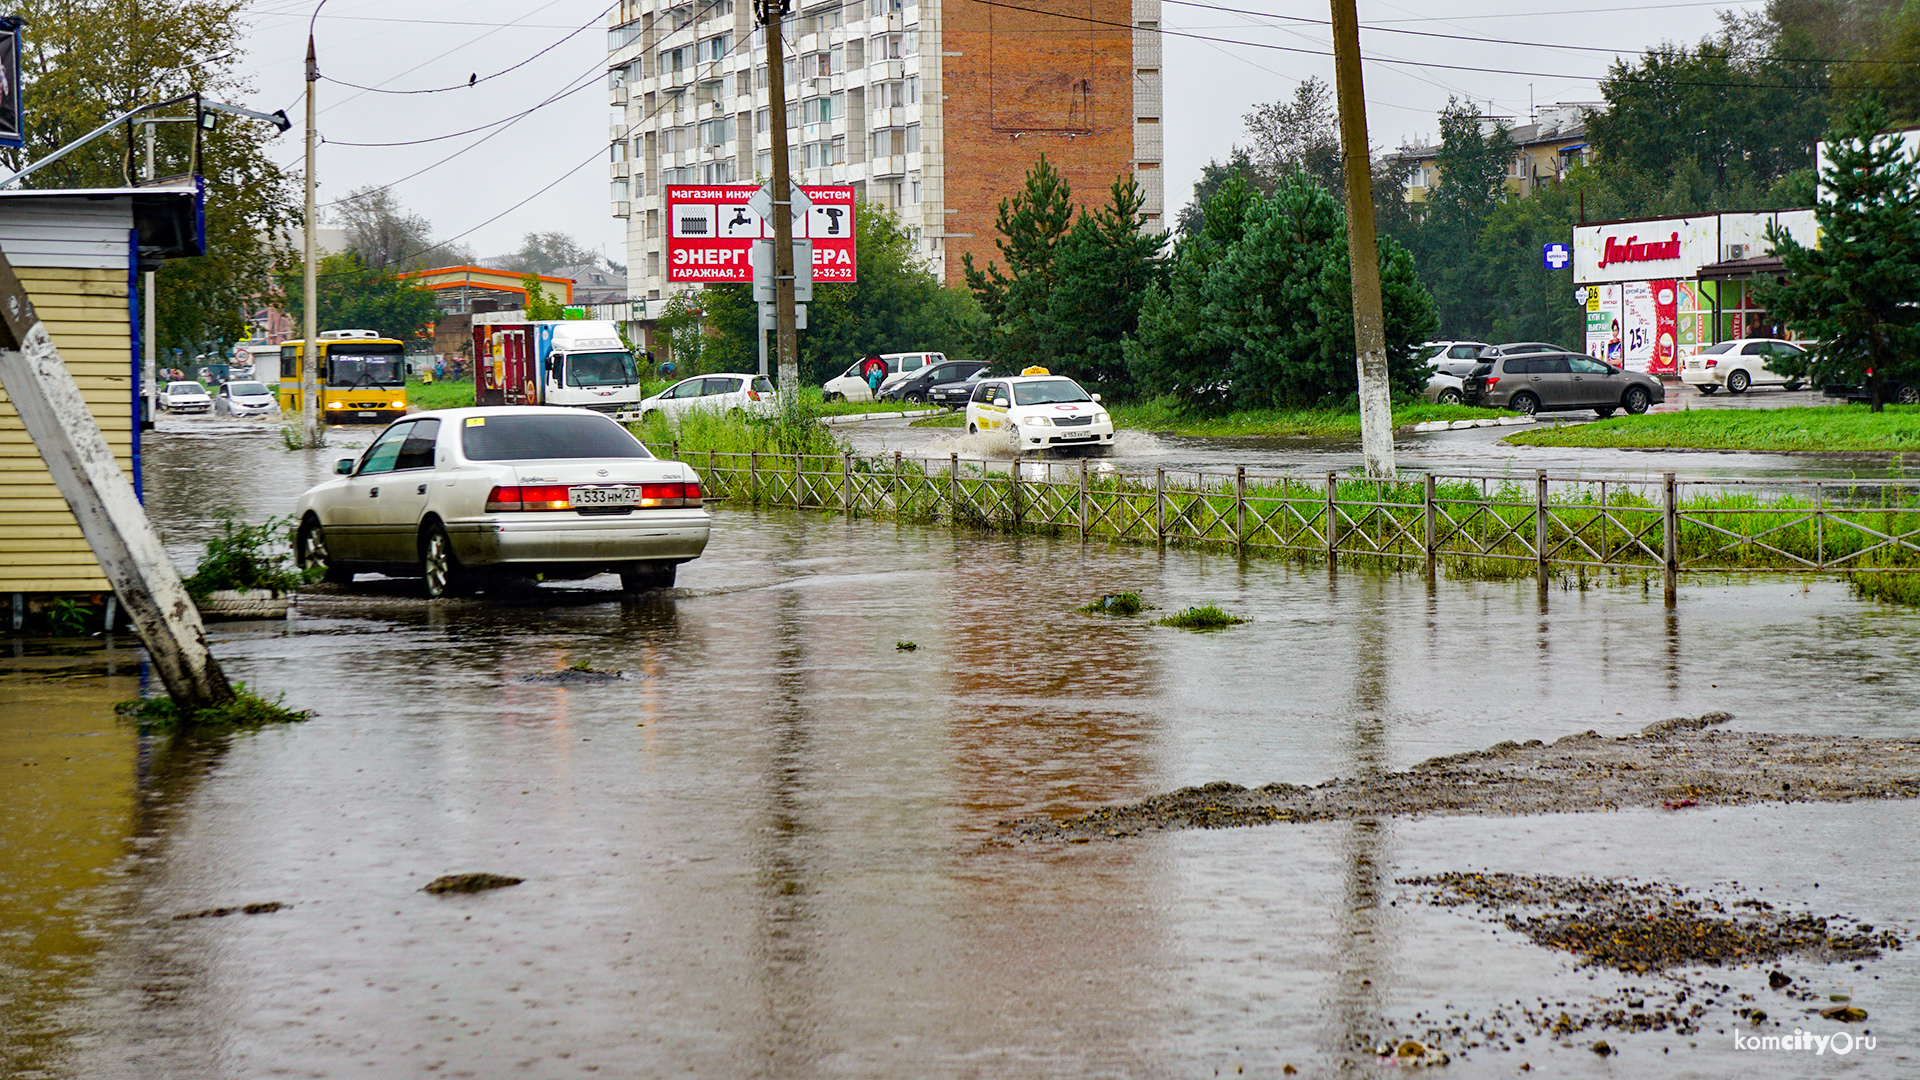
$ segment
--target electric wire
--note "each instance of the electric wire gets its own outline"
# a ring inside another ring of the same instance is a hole
[[[450,86],[408,90],[392,90],[379,87],[364,86],[338,79],[322,76],[327,81],[366,92],[396,95],[415,95],[439,93],[472,88],[477,85],[505,75],[536,60],[592,27],[620,2],[615,0],[594,16],[593,20],[574,29],[537,52],[508,67],[484,76],[474,76],[466,83],[458,83]],[[502,26],[495,29],[507,28]]]

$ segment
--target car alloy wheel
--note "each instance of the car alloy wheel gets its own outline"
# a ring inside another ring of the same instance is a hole
[[[1750,387],[1750,376],[1746,371],[1737,369],[1727,374],[1726,387],[1730,394],[1742,394]]]
[[[1637,386],[1627,388],[1622,399],[1622,406],[1628,413],[1636,415],[1644,414],[1648,410],[1650,403],[1650,396],[1644,388]]]
[[[301,525],[296,536],[295,550],[296,564],[303,568],[319,567],[322,571],[322,580],[330,584],[350,584],[355,576],[352,572],[336,567],[331,563],[323,529],[317,519],[309,516]]]
[[[1510,408],[1522,414],[1531,416],[1536,414],[1540,405],[1539,399],[1530,393],[1523,392],[1514,395],[1510,400]]]
[[[1895,397],[1899,404],[1913,404],[1920,403],[1920,389],[1909,385],[1901,385],[1896,392]]]
[[[435,521],[429,525],[421,541],[421,564],[424,594],[429,599],[438,599],[460,592],[461,572],[444,527]]]
[[[1436,398],[1437,404],[1450,405],[1456,405],[1461,403],[1461,395],[1459,391],[1452,389],[1446,389],[1439,392]]]

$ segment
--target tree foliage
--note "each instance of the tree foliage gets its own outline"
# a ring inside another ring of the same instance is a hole
[[[1345,179],[1337,117],[1330,87],[1316,77],[1310,76],[1298,84],[1291,104],[1276,101],[1261,105],[1243,117],[1251,139],[1250,156],[1254,171],[1264,182],[1255,186],[1270,193],[1282,178],[1297,172],[1306,174],[1326,190],[1337,195],[1344,191]]]
[[[211,43],[245,40],[244,5],[236,0],[173,0],[169,3],[137,5],[124,0],[85,4],[62,0],[20,0],[8,9],[25,20],[22,62],[26,146],[20,150],[0,150],[0,159],[10,170],[45,157],[112,118],[143,104],[197,91],[214,100],[249,105],[252,87],[236,73],[238,57],[202,61]],[[206,255],[166,262],[156,275],[156,345],[193,352],[223,348],[243,332],[243,308],[267,290],[274,259],[271,245],[299,220],[290,176],[274,162],[266,146],[278,133],[271,124],[224,115],[217,130],[205,134],[199,167],[206,178]],[[115,187],[140,179],[126,170],[141,163],[121,133],[106,135],[26,180],[34,188]],[[155,171],[164,176],[187,172],[191,124],[160,125]]]
[[[383,336],[411,342],[438,313],[432,290],[412,285],[378,268],[369,267],[359,253],[351,250],[322,257],[316,268],[317,318],[320,329],[373,329]],[[287,268],[280,274],[280,284],[288,310],[302,310],[303,284],[299,268]]]
[[[522,280],[522,285],[526,292],[526,299],[524,307],[527,319],[535,321],[552,321],[566,318],[566,307],[561,301],[547,295],[538,276],[533,273],[527,273]]]
[[[1239,407],[1323,405],[1346,401],[1358,388],[1346,215],[1332,194],[1305,173],[1294,173],[1267,198],[1231,180],[1206,208],[1204,233],[1180,242],[1167,286],[1146,296],[1137,334],[1125,347],[1129,365],[1142,391],[1171,394],[1194,405]],[[1432,335],[1436,325],[1432,299],[1418,281],[1409,253],[1389,237],[1378,247],[1389,374],[1399,387],[1410,392],[1418,382],[1415,346]]]
[[[1816,354],[1824,376],[1847,382],[1867,382],[1874,411],[1882,406],[1882,388],[1889,380],[1906,377],[1920,369],[1920,161],[1894,137],[1882,137],[1888,116],[1877,98],[1866,95],[1851,102],[1828,138],[1829,167],[1821,173],[1826,195],[1814,208],[1820,237],[1817,247],[1803,247],[1776,225],[1769,227],[1768,240],[1783,262],[1787,275],[1780,283],[1761,286],[1759,300],[1778,320],[1821,343]]]
[[[1008,270],[993,262],[983,271],[975,267],[970,255],[964,257],[966,280],[987,319],[981,352],[1000,370],[1014,371],[1033,365],[1096,384],[1124,380],[1127,366],[1121,343],[1136,327],[1141,301],[1164,276],[1163,237],[1143,231],[1144,196],[1132,175],[1117,177],[1105,206],[1076,213],[1070,186],[1043,156],[1029,172],[1023,190],[999,205],[997,245]]]
[[[515,269],[537,274],[550,274],[557,270],[589,263],[599,264],[603,261],[597,251],[584,245],[569,234],[557,231],[529,232],[523,235],[521,247],[512,257]]]

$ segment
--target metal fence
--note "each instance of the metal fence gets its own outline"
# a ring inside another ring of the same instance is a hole
[[[931,459],[692,452],[682,458],[701,470],[709,497],[755,505],[833,511],[846,514],[1145,543],[1196,545],[1241,553],[1394,565],[1480,577],[1537,577],[1543,586],[1555,573],[1631,570],[1661,576],[1670,598],[1681,572],[1768,573],[1920,572],[1920,481],[1684,481],[1667,472],[1656,481],[1553,476],[1539,470],[1529,477],[1425,473],[1388,481],[1343,474],[1155,469],[1151,476],[1078,462]]]

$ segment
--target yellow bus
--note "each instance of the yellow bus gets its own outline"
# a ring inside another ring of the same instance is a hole
[[[317,344],[319,363],[316,378],[320,390],[319,403],[321,421],[328,424],[385,423],[406,414],[406,347],[402,341],[381,337],[371,330],[338,330],[319,333]],[[280,346],[280,404],[284,415],[297,415],[302,411],[303,341],[291,341]]]

